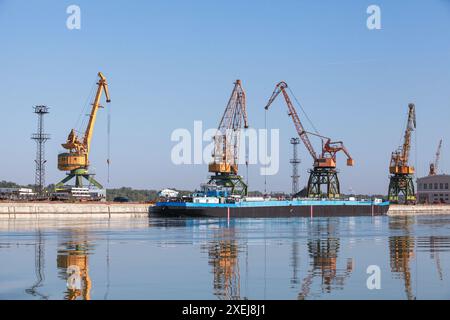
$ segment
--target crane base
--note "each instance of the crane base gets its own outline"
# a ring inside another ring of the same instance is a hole
[[[221,174],[216,174],[210,177],[208,184],[214,183],[215,185],[220,186],[224,188],[230,189],[230,194],[235,195],[247,196],[248,192],[248,187],[241,176],[232,174],[227,174],[223,173]]]
[[[94,174],[90,174],[87,169],[76,169],[67,174],[67,177],[66,177],[58,183],[56,184],[56,188],[61,187],[70,180],[75,179],[75,187],[80,188],[84,187],[83,186],[83,180],[84,180],[88,181],[90,185],[93,185],[99,189],[103,189],[103,187],[99,182],[94,179]]]
[[[340,198],[340,185],[336,169],[334,168],[321,168],[317,167],[309,171],[310,175],[308,182],[307,191],[307,198]],[[322,191],[322,186],[325,186],[323,193]]]
[[[396,204],[400,203],[409,204],[416,204],[415,186],[414,188],[413,176],[410,174],[395,174],[391,175],[390,179],[388,195],[389,202]]]

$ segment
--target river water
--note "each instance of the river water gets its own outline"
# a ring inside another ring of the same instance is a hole
[[[450,216],[422,216],[418,217],[359,217],[337,218],[239,219],[234,220],[137,218],[104,220],[80,219],[0,220],[0,299],[450,299]]]

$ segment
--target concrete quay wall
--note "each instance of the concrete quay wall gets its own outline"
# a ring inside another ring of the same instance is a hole
[[[0,218],[21,218],[44,217],[89,217],[91,216],[96,218],[101,217],[111,218],[112,216],[117,217],[137,217],[148,216],[150,204],[130,203],[113,204],[111,203],[46,203],[32,202],[16,203],[12,202],[8,203],[0,203]]]

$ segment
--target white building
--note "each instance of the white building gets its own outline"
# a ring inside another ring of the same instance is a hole
[[[450,203],[450,175],[441,174],[439,175],[433,175],[420,178],[417,179],[417,202],[422,204],[426,203],[430,204],[437,203]]]
[[[2,199],[17,200],[21,200],[30,199],[36,196],[36,192],[35,194],[32,189],[28,188],[0,188],[0,198]]]

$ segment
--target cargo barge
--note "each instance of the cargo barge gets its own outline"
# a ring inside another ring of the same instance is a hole
[[[387,214],[390,202],[349,200],[268,200],[264,201],[243,201],[232,203],[200,203],[176,201],[157,202],[154,207],[150,208],[150,213],[159,216],[184,217],[203,217],[230,218],[274,218],[297,217],[334,217],[357,216],[378,216]]]

